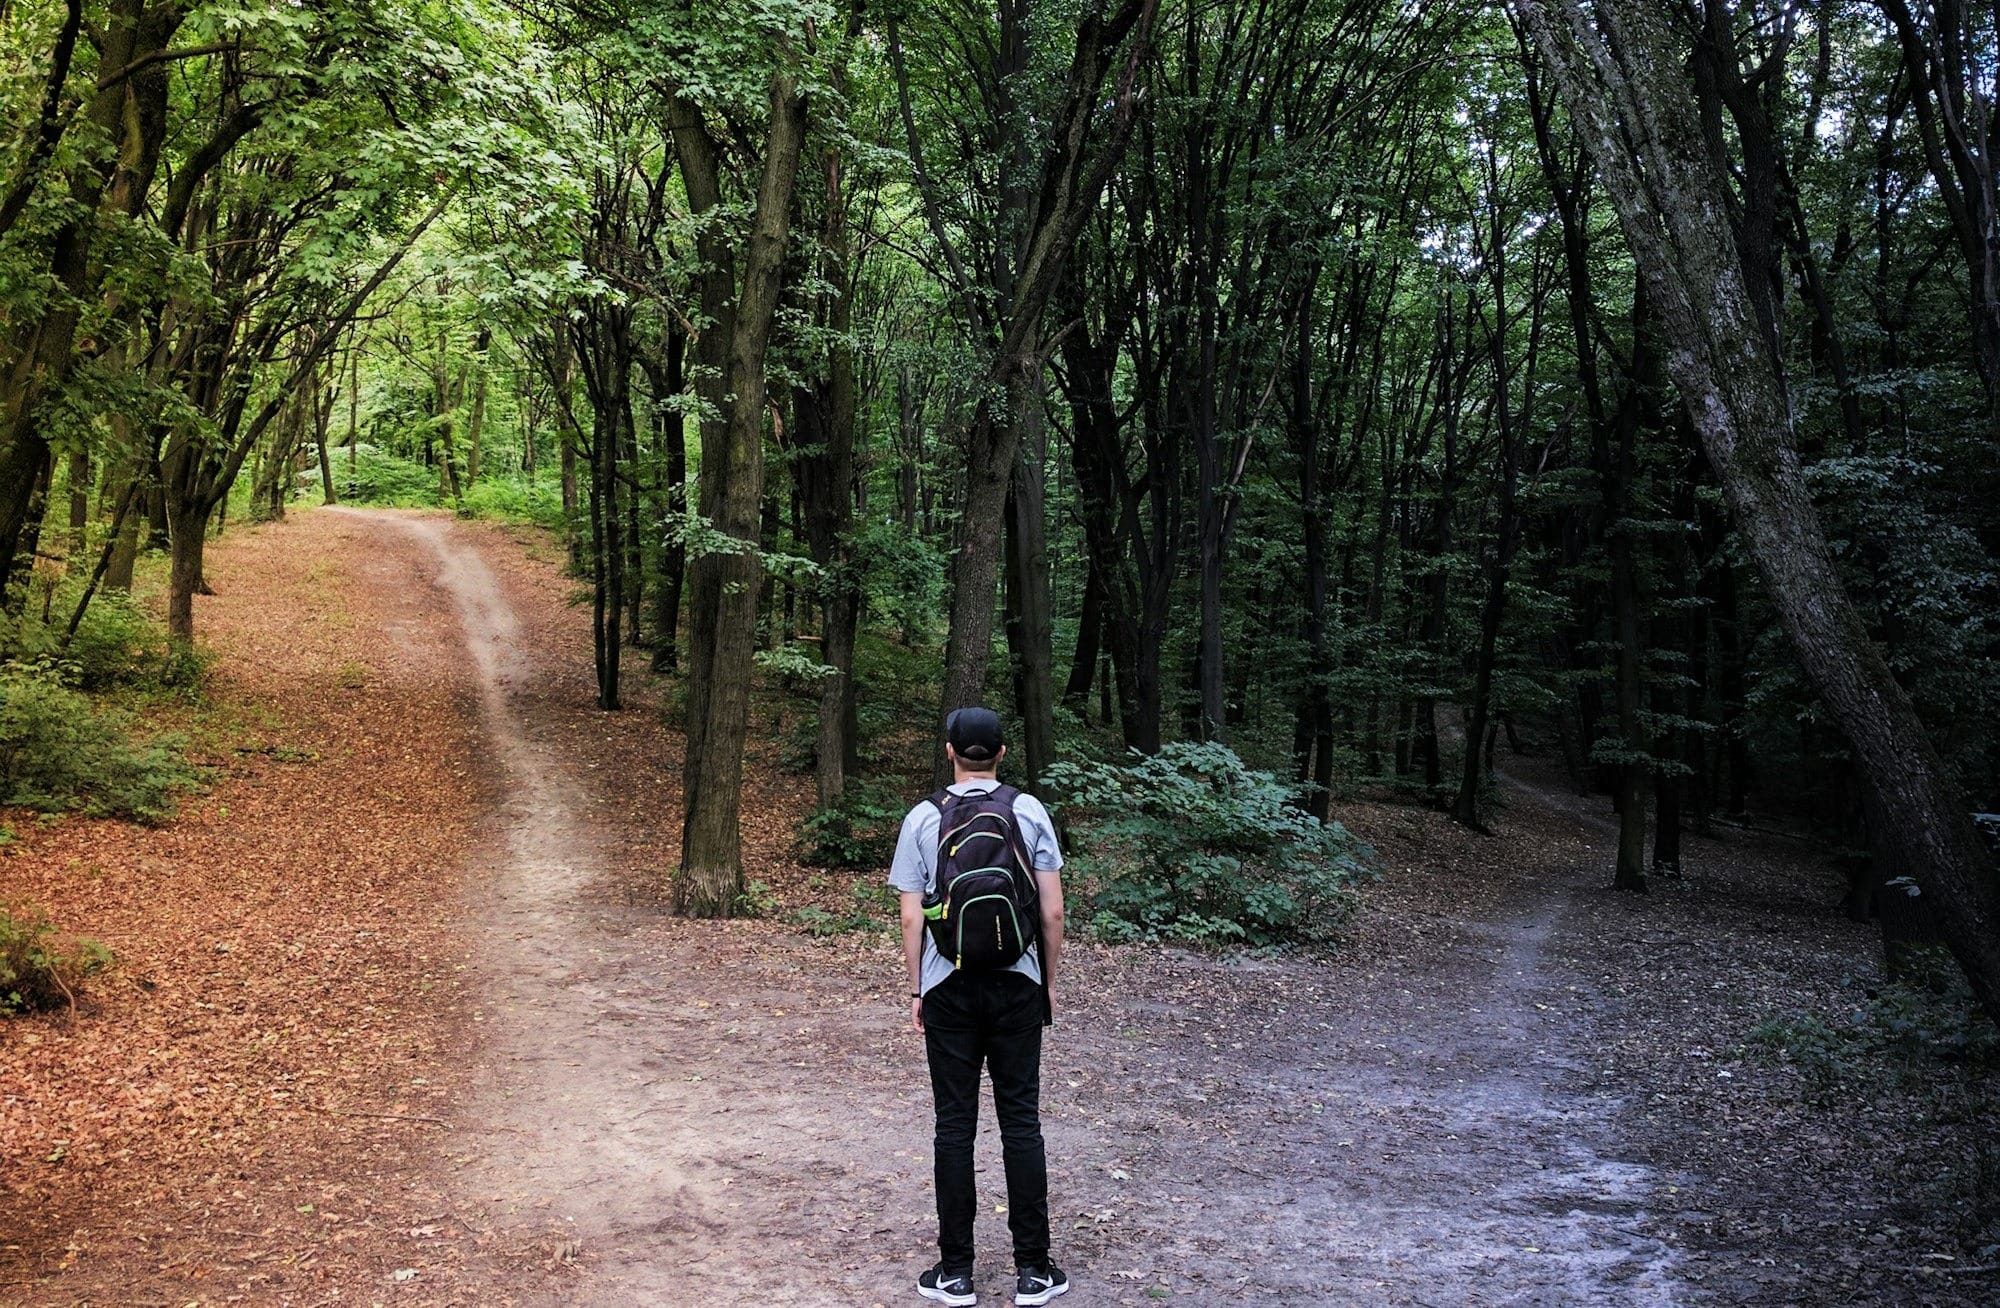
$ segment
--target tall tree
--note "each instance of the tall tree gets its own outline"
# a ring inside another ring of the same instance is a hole
[[[1040,419],[1044,314],[1061,281],[1064,264],[1124,150],[1138,107],[1140,68],[1149,44],[1157,0],[1119,0],[1115,10],[1101,0],[1086,5],[1076,23],[1067,74],[1046,94],[1035,94],[1042,59],[1034,44],[1063,29],[1032,0],[1003,0],[991,31],[974,41],[959,40],[956,17],[938,16],[929,36],[938,98],[955,99],[957,85],[970,81],[980,105],[976,155],[952,161],[956,172],[978,179],[948,196],[919,128],[906,44],[907,16],[891,11],[887,29],[912,173],[948,291],[983,360],[982,390],[966,438],[961,542],[953,560],[951,614],[943,692],[945,711],[983,700],[1010,492],[1018,480],[1042,476],[1038,462],[1019,468],[1025,436]],[[1052,757],[1053,699],[1046,684],[1036,687],[1024,729],[1024,759],[1031,782]],[[1027,676],[1046,682],[1051,670],[1041,614],[1016,626],[1018,636],[1036,643],[1014,651]],[[1013,524],[1031,572],[1037,567],[1030,508],[1016,497]],[[934,771],[947,777],[940,745]],[[1024,575],[1023,585],[1046,584]],[[1115,76],[1107,105],[1105,84]]]
[[[766,393],[765,362],[780,296],[793,202],[807,122],[807,98],[795,71],[783,65],[795,57],[781,40],[780,66],[769,78],[768,115],[747,231],[739,238],[731,229],[724,196],[723,151],[704,108],[683,92],[672,100],[669,125],[688,202],[700,225],[702,335],[697,350],[704,369],[696,385],[702,397],[700,503],[706,522],[724,539],[692,563],[682,861],[676,884],[676,911],[693,917],[733,915],[743,885],[739,822],[743,749],[756,630]]]
[[[1904,690],[1869,636],[1836,570],[1791,442],[1792,418],[1769,336],[1761,325],[1729,219],[1731,199],[1696,119],[1682,55],[1660,15],[1642,0],[1599,0],[1590,7],[1550,6],[1542,0],[1515,1],[1602,176],[1668,342],[1667,366],[1718,475],[1735,523],[1804,669],[1844,731],[1881,820],[1876,835],[1900,872],[1941,904],[1944,936],[1988,1011],[2000,1015],[2000,886],[1964,805]]]

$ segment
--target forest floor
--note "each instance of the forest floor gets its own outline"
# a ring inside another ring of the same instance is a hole
[[[545,537],[436,515],[315,511],[216,544],[198,620],[218,656],[206,736],[217,787],[162,829],[6,814],[20,837],[0,855],[0,899],[31,899],[122,957],[76,1013],[0,1024],[0,1304],[897,1304],[932,1254],[928,1087],[891,936],[866,929],[817,939],[783,919],[682,923],[658,907],[676,846],[679,745],[632,656],[628,712],[594,711],[588,625]],[[1789,1063],[1749,1055],[1751,1028],[1774,1015],[1851,1011],[1876,968],[1874,933],[1836,916],[1837,882],[1810,843],[1746,831],[1691,843],[1688,876],[1639,899],[1605,890],[1611,840],[1600,801],[1573,800],[1545,764],[1515,759],[1489,837],[1409,806],[1344,802],[1338,815],[1377,848],[1382,874],[1337,955],[1321,960],[1075,946],[1043,1066],[1057,1256],[1076,1282],[1067,1304],[1976,1304],[1999,1295],[2000,1154],[1991,1139],[1992,1085],[1958,1066],[1847,1059],[1830,1100]],[[850,878],[801,867],[792,839],[811,789],[760,745],[749,765],[745,857],[782,906],[845,902]],[[1007,1302],[998,1147],[989,1124],[981,1135],[985,1301]]]

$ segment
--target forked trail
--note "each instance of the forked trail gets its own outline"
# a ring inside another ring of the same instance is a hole
[[[628,754],[587,734],[588,657],[576,616],[510,590],[487,556],[511,545],[441,518],[369,513],[376,545],[406,558],[457,612],[476,685],[493,828],[471,877],[476,952],[484,979],[476,1089],[447,1148],[467,1222],[526,1232],[576,1270],[555,1293],[573,1303],[863,1304],[902,1302],[931,1248],[927,1088],[918,1041],[904,1029],[895,951],[879,936],[815,942],[771,924],[689,925],[632,905],[619,889],[644,879],[679,808],[671,782],[647,794]],[[1068,1303],[1667,1304],[1678,1302],[1675,1254],[1646,1228],[1668,1196],[1664,1182],[1623,1148],[1619,1102],[1590,1093],[1584,1071],[1598,1014],[1562,949],[1588,852],[1576,836],[1576,859],[1487,870],[1441,893],[1380,891],[1346,956],[1328,965],[1077,948],[1044,1071],[1058,1254],[1077,1283]],[[1004,1217],[991,1118],[982,1133],[982,1286],[1003,1303]]]

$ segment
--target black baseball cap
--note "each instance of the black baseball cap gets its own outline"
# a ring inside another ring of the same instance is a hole
[[[947,715],[945,726],[947,742],[959,757],[969,762],[986,762],[995,759],[1004,743],[1001,720],[995,712],[985,707],[971,706],[954,710]]]

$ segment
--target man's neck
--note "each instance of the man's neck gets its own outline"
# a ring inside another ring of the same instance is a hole
[[[997,782],[997,771],[974,772],[959,768],[955,770],[955,779],[954,784],[963,784],[971,782]]]

